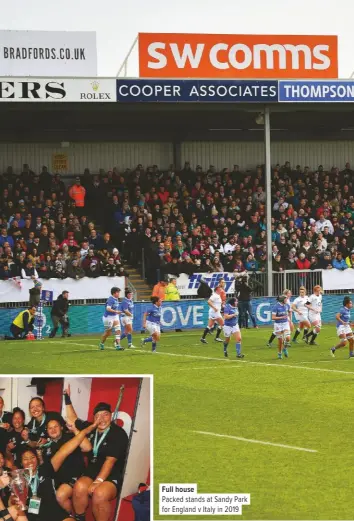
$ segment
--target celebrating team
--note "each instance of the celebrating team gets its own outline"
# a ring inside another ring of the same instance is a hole
[[[16,407],[11,413],[5,412],[3,400],[0,396],[0,503],[1,513],[5,519],[28,521],[84,521],[90,498],[92,499],[92,510],[96,521],[108,521],[111,514],[112,502],[117,496],[121,488],[128,445],[128,436],[124,430],[112,421],[111,405],[103,402],[98,403],[94,409],[92,423],[79,420],[71,402],[69,388],[64,394],[66,410],[67,424],[59,413],[46,410],[44,402],[40,397],[33,398],[29,403],[30,421],[25,426],[25,412]],[[22,516],[18,509],[18,499],[10,493],[10,471],[21,468],[32,470],[27,480],[29,489],[27,514]],[[85,466],[84,454],[88,462]]]

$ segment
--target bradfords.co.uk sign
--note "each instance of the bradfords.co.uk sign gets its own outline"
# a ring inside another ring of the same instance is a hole
[[[287,79],[300,78],[338,78],[337,36],[283,35],[228,35],[206,34],[165,34],[139,33],[139,69],[140,77],[151,78],[279,78]]]

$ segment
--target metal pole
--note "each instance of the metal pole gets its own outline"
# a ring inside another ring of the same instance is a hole
[[[264,113],[264,131],[265,153],[265,172],[266,194],[266,213],[267,235],[267,272],[268,292],[268,296],[273,296],[273,287],[272,264],[272,240],[271,225],[272,211],[271,188],[271,160],[270,137],[270,109],[266,105]]]
[[[128,76],[127,75],[127,67],[128,63],[127,63],[138,41],[138,36],[136,36],[133,43],[130,48],[126,57],[125,58],[116,75],[117,79],[119,77],[122,71],[124,71],[124,77]]]

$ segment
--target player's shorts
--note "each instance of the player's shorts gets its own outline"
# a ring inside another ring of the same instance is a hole
[[[224,325],[223,329],[224,335],[226,338],[230,338],[232,334],[240,332],[240,329],[238,324],[231,326]]]
[[[159,335],[161,331],[160,326],[160,324],[155,323],[147,321],[146,324],[146,329],[151,335],[155,333],[159,333]]]
[[[274,323],[274,333],[276,336],[280,336],[285,332],[290,332],[290,326],[289,321],[285,321],[287,322],[278,323]]]
[[[215,312],[214,310],[210,310],[209,313],[209,320],[217,320],[222,318],[221,311],[219,311]]]
[[[121,318],[121,323],[123,326],[130,325],[133,323],[133,317],[129,317],[125,316]]]
[[[119,319],[117,317],[113,316],[109,316],[107,317],[103,316],[102,319],[105,330],[109,330],[115,327],[119,329],[120,329]]]
[[[353,332],[349,324],[345,325],[341,325],[337,327],[337,335],[340,336],[340,335],[353,336]]]
[[[85,470],[82,476],[86,476],[90,478],[94,481],[96,479],[97,473],[97,469],[95,465],[93,465],[89,464],[87,468]],[[110,482],[114,484],[117,490],[117,493],[119,493],[121,486],[121,479],[118,478],[115,474],[116,473],[111,473],[104,481]]]
[[[318,313],[309,313],[309,318],[311,325],[315,325],[319,327],[321,327],[321,315]]]
[[[309,320],[308,313],[304,313],[301,315],[299,315],[299,314],[295,312],[294,314],[296,319],[299,323],[303,323],[301,322],[307,321]]]

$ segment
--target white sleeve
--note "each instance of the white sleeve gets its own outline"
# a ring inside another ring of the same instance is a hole
[[[22,279],[30,279],[31,277],[26,275],[25,271],[23,268],[21,271],[21,275]]]

